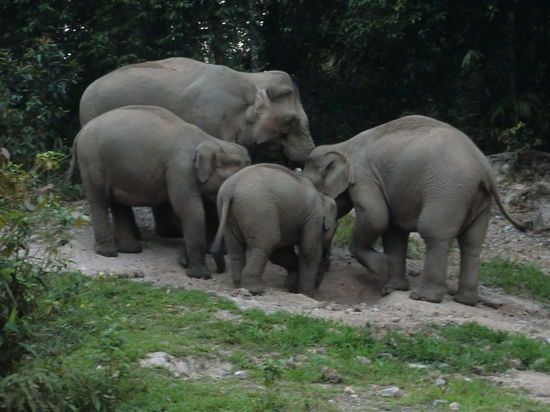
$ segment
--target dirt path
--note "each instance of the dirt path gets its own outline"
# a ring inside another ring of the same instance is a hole
[[[283,284],[283,270],[269,264],[265,276],[268,289],[264,296],[250,296],[239,290],[234,290],[228,273],[215,275],[213,280],[198,280],[187,277],[184,270],[177,263],[179,241],[175,239],[166,239],[156,236],[152,229],[152,218],[148,209],[137,208],[138,224],[142,230],[143,252],[139,254],[121,254],[116,258],[105,258],[94,253],[91,226],[75,230],[75,239],[63,248],[63,253],[73,261],[72,267],[90,275],[102,272],[167,286],[211,291],[231,299],[241,308],[259,308],[268,312],[283,310],[339,321],[352,325],[364,325],[368,323],[374,331],[382,332],[389,330],[414,333],[426,324],[455,325],[473,321],[490,328],[521,333],[550,343],[550,307],[531,300],[515,297],[481,287],[480,294],[486,299],[503,303],[499,310],[479,304],[475,308],[455,303],[448,295],[440,305],[408,299],[408,292],[395,292],[383,298],[378,291],[380,280],[370,274],[343,250],[334,250],[331,262],[331,267],[320,287],[315,300],[301,295],[286,293]],[[493,256],[537,263],[550,276],[550,237],[547,233],[519,232],[512,228],[508,222],[496,215],[491,220],[483,254],[483,260]],[[550,375],[513,371],[494,377],[496,381],[506,385],[525,388],[536,399],[550,403]],[[512,203],[511,212],[520,220],[532,219],[533,209],[516,207]],[[510,200],[518,190],[514,183],[507,185],[501,182],[506,191],[504,198]],[[451,255],[451,280],[457,271],[458,251],[454,250]],[[421,269],[422,260],[408,262],[410,267]],[[412,286],[418,280],[414,277],[408,277]],[[209,259],[208,266],[214,271],[214,263]]]

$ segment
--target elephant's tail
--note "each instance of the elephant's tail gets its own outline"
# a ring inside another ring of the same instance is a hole
[[[223,234],[224,230],[227,220],[227,216],[231,201],[231,198],[226,198],[223,194],[218,197],[218,213],[220,214],[219,225],[213,242],[210,249],[210,253],[213,254],[220,253],[222,248]],[[221,213],[220,210],[220,205],[221,207]]]
[[[518,222],[509,215],[504,206],[501,199],[497,188],[496,181],[492,173],[490,174],[489,191],[494,199],[497,206],[500,211],[510,222],[515,228],[523,232],[526,231],[529,225],[526,223],[522,223]]]
[[[77,159],[76,147],[77,143],[78,135],[74,138],[73,144],[71,150],[71,158],[69,166],[69,168],[65,174],[65,180],[68,184],[69,183],[72,177]]]

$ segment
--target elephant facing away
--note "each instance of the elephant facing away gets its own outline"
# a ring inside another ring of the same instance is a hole
[[[346,141],[332,145],[318,146],[308,157],[303,174],[312,180],[318,189],[334,198],[347,191],[355,208],[356,220],[351,239],[351,254],[371,272],[388,276],[382,287],[383,295],[395,290],[409,290],[409,285],[405,277],[407,244],[409,232],[418,232],[427,246],[423,274],[418,286],[410,294],[410,298],[440,303],[446,292],[446,278],[449,249],[454,239],[458,239],[461,255],[460,278],[455,301],[474,306],[479,298],[477,294],[481,248],[486,234],[490,213],[491,198],[495,200],[502,214],[520,230],[525,228],[511,218],[502,205],[490,164],[482,153],[466,135],[447,124],[424,116],[407,116],[365,131]],[[373,245],[381,235],[384,253],[377,252]]]
[[[84,92],[80,102],[80,121],[82,126],[95,117],[114,108],[130,105],[154,105],[166,108],[184,120],[197,126],[211,136],[245,146],[253,156],[268,161],[289,161],[301,166],[314,146],[309,130],[308,119],[303,109],[298,90],[287,73],[279,71],[252,73],[238,72],[224,66],[208,64],[187,58],[169,58],[161,60],[128,65],[113,71],[94,81]]]
[[[246,168],[227,179],[221,187],[217,199],[217,205],[220,223],[214,243],[214,249],[219,245],[223,234],[230,259],[232,277],[235,287],[243,287],[255,294],[263,293],[265,288],[262,276],[268,260],[283,267],[288,271],[287,284],[289,291],[303,293],[309,296],[314,295],[316,285],[320,280],[321,262],[330,250],[331,241],[336,229],[336,205],[334,200],[318,192],[310,181],[290,170],[278,165],[268,164],[258,164]],[[297,244],[299,252],[297,256],[294,249]]]
[[[77,157],[84,186],[92,215],[96,253],[106,256],[116,256],[118,252],[134,253],[142,251],[131,206],[157,206],[169,203],[181,222],[185,242],[180,259],[181,265],[188,266],[186,273],[191,277],[210,278],[205,263],[206,244],[204,198],[214,202],[219,188],[224,180],[251,162],[245,147],[211,137],[195,126],[187,123],[164,108],[152,106],[126,106],[105,113],[87,123],[76,136],[73,151]],[[114,234],[109,219],[109,209],[113,218]]]

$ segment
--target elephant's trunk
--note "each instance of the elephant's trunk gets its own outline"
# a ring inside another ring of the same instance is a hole
[[[286,142],[283,147],[283,151],[286,158],[291,162],[301,167],[304,165],[309,154],[315,147],[315,145],[307,127],[300,125],[286,137]]]

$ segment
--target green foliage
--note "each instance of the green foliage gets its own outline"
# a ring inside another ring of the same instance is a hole
[[[550,302],[550,277],[546,276],[536,265],[521,263],[506,259],[493,258],[487,262],[482,263],[480,273],[480,279],[483,284],[492,287],[497,287],[501,288],[507,293],[525,296],[537,299],[546,302]]]
[[[42,276],[50,270],[61,270],[65,263],[58,258],[57,252],[59,247],[68,241],[67,227],[74,224],[75,219],[71,215],[70,210],[62,204],[52,184],[44,185],[42,180],[59,167],[61,154],[52,152],[37,155],[34,167],[29,171],[25,171],[22,165],[8,162],[0,166],[0,369],[3,374],[8,372],[26,350],[23,341],[30,332],[26,318],[35,309],[37,298],[41,295],[43,287]]]
[[[76,61],[67,58],[59,46],[47,38],[33,40],[29,47],[19,56],[8,49],[0,50],[0,141],[19,162],[31,163],[35,153],[50,150],[66,150],[68,139],[73,137],[76,119],[67,104],[71,91],[78,82],[80,69]]]
[[[338,226],[335,234],[333,240],[333,245],[340,248],[349,249],[351,239],[351,235],[355,221],[355,216],[350,213],[338,220]]]

